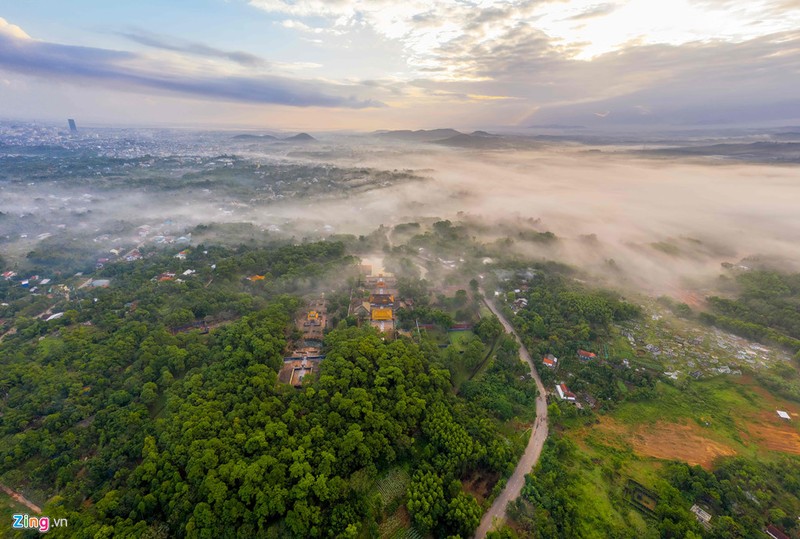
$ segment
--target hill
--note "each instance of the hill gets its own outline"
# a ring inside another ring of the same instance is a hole
[[[284,141],[289,142],[309,142],[318,140],[312,136],[306,133],[299,133],[299,134],[289,137],[283,139]]]

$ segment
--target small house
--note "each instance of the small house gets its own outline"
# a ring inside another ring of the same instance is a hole
[[[556,390],[561,400],[565,400],[571,402],[575,402],[576,398],[575,394],[571,392],[568,388],[565,383],[561,383],[556,386]]]
[[[556,367],[558,362],[558,358],[557,358],[551,354],[547,354],[543,359],[542,361],[544,365],[550,368],[554,368]]]
[[[774,525],[770,525],[765,529],[765,533],[770,537],[774,539],[792,539],[788,535]]]
[[[596,358],[596,354],[593,353],[582,349],[579,349],[577,353],[578,357],[582,360],[591,360]]]

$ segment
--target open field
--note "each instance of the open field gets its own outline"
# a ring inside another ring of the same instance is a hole
[[[473,331],[468,330],[466,331],[451,331],[447,333],[450,342],[454,347],[457,351],[463,351],[465,348],[465,343],[474,337]]]
[[[666,384],[658,384],[656,398],[646,402],[626,402],[612,413],[601,417],[598,424],[577,428],[569,434],[577,440],[597,443],[633,453],[641,457],[668,460],[680,460],[710,469],[717,458],[736,455],[749,456],[763,456],[774,451],[800,455],[800,405],[772,395],[761,387],[752,378],[746,377],[722,377],[694,382],[682,390]],[[776,413],[777,409],[788,411],[794,418],[790,421],[780,419]]]
[[[705,435],[699,426],[689,424],[669,423],[660,422],[653,425],[641,425],[634,428],[627,427],[610,419],[605,418],[595,427],[603,437],[607,436],[618,443],[629,446],[638,455],[667,460],[681,460],[693,465],[698,464],[709,469],[715,459],[721,456],[728,456],[736,454],[736,450]]]
[[[17,514],[31,513],[33,512],[0,489],[0,537],[19,537],[23,533],[18,531],[16,533],[11,529],[12,515]]]
[[[451,369],[451,380],[454,388],[459,389],[463,383],[471,378],[474,372],[474,367],[470,366],[463,359],[463,355],[466,351],[468,342],[476,337],[474,331],[450,331],[446,333],[445,338],[454,351],[458,354],[456,360],[447,366]],[[489,350],[484,344],[481,360],[486,357]]]

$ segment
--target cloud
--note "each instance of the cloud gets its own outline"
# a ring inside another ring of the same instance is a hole
[[[26,33],[18,26],[8,23],[4,18],[0,17],[0,36],[4,35],[9,36],[13,38],[20,39],[30,39],[30,36]]]
[[[530,0],[501,0],[476,4],[470,1],[454,0],[408,0],[401,2],[389,0],[296,0],[250,0],[251,5],[272,14],[293,17],[283,22],[284,27],[298,30],[342,34],[367,29],[381,39],[395,41],[402,45],[407,65],[412,73],[435,72],[442,80],[459,78],[459,66],[467,57],[454,58],[442,52],[446,46],[456,41],[468,40],[474,43],[488,43],[505,30],[516,25],[530,14],[534,3]]]
[[[261,57],[242,51],[229,51],[223,50],[199,43],[171,40],[166,37],[140,31],[118,32],[118,35],[141,45],[158,49],[184,53],[209,58],[219,58],[229,60],[244,66],[253,67],[262,67],[267,65],[266,61]]]
[[[150,58],[131,52],[57,44],[20,37],[17,30],[7,31],[7,22],[0,33],[0,69],[47,79],[75,83],[90,83],[125,91],[168,92],[226,101],[261,104],[275,104],[302,107],[323,107],[364,108],[386,106],[377,101],[341,94],[356,87],[270,75],[250,76],[234,76],[197,69],[192,72],[175,65],[155,62]]]
[[[658,45],[635,47],[623,53],[603,55],[592,62],[569,65],[553,64],[553,80],[565,88],[573,88],[583,81],[586,94],[569,97],[542,107],[521,123],[576,123],[589,126],[599,125],[596,111],[609,111],[608,117],[602,118],[602,124],[631,125],[684,125],[738,124],[790,121],[800,118],[800,98],[797,93],[796,79],[800,69],[800,32],[794,31],[759,38],[740,43],[697,43],[682,46]],[[616,86],[602,89],[608,81],[617,81]]]
[[[292,17],[296,28],[307,31],[311,22],[314,27],[345,32],[367,28],[381,38],[402,43],[410,71],[417,73],[424,71],[440,73],[442,79],[457,80],[462,67],[470,64],[469,49],[494,46],[513,30],[525,26],[547,36],[566,58],[590,59],[605,53],[626,50],[632,43],[678,45],[699,41],[719,40],[739,42],[800,27],[800,4],[795,0],[759,0],[745,3],[732,0],[676,0],[661,3],[650,0],[547,0],[405,0],[401,2],[386,0],[249,0],[250,5],[273,14]],[[455,57],[449,53],[457,43],[466,54]]]
[[[569,17],[570,20],[584,20],[607,15],[616,10],[617,6],[610,3],[605,3],[594,6],[585,11]]]

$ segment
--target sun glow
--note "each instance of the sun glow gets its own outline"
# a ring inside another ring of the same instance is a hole
[[[800,7],[779,11],[767,2],[727,3],[701,2],[686,0],[672,0],[668,2],[649,0],[635,0],[602,4],[589,0],[574,0],[568,3],[549,3],[542,6],[535,12],[536,26],[574,51],[574,58],[588,60],[603,54],[620,50],[629,45],[669,44],[678,45],[696,41],[721,40],[738,42],[800,27]]]

